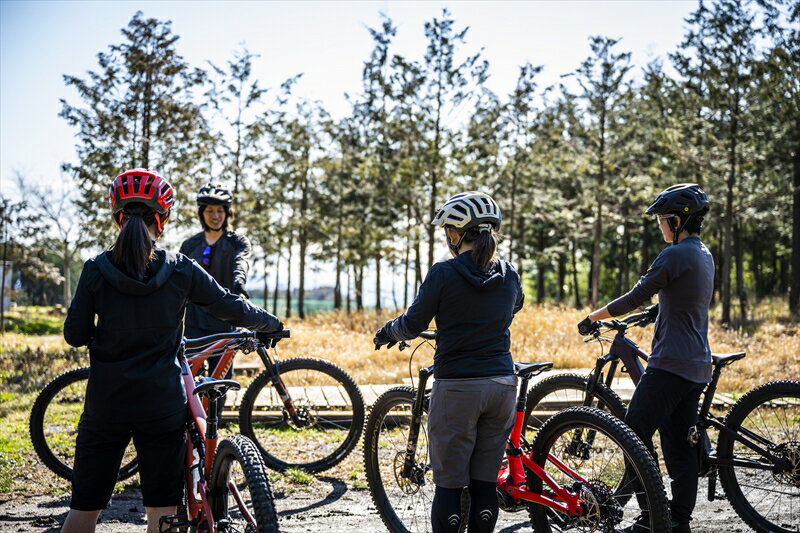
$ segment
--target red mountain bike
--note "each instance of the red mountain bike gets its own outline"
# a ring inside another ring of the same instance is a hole
[[[696,445],[701,467],[699,476],[708,478],[708,501],[721,497],[716,494],[717,476],[728,500],[741,519],[755,531],[766,533],[787,533],[800,531],[800,380],[782,380],[764,384],[743,395],[723,416],[712,413],[712,404],[722,369],[745,357],[744,351],[736,353],[712,355],[713,369],[712,378],[702,396],[697,423],[686,437]],[[570,374],[554,376],[543,380],[530,389],[526,403],[524,428],[529,433],[537,432],[553,409],[570,404],[598,407],[624,420],[626,406],[610,386],[620,366],[636,385],[644,372],[642,361],[647,361],[648,355],[626,336],[627,329],[633,326],[645,327],[655,320],[658,309],[654,306],[644,312],[631,315],[620,320],[600,321],[589,341],[611,341],[608,353],[597,358],[595,369],[587,376]],[[715,450],[712,446],[707,431],[713,428],[719,432]],[[616,331],[613,339],[604,338],[604,331]]]
[[[228,390],[239,390],[239,384],[231,380],[221,380],[205,377],[195,381],[184,353],[184,347],[199,346],[220,337],[214,336],[185,341],[179,352],[183,380],[188,398],[186,440],[185,479],[185,503],[176,515],[161,517],[159,531],[189,531],[199,533],[278,533],[278,521],[265,465],[256,446],[246,437],[235,435],[218,442],[219,403]],[[261,343],[254,335],[250,340],[256,347]],[[207,415],[200,400],[201,396],[207,407]],[[274,338],[280,338],[284,332],[278,332]]]
[[[293,467],[316,473],[330,468],[344,459],[359,441],[364,421],[364,405],[362,395],[355,381],[342,369],[333,363],[317,358],[293,358],[280,361],[270,355],[270,346],[252,343],[253,333],[243,330],[204,337],[204,342],[187,341],[187,357],[192,373],[198,376],[203,370],[205,361],[210,357],[221,356],[217,364],[209,373],[210,377],[220,379],[225,376],[237,353],[256,352],[265,368],[250,384],[241,400],[239,412],[239,430],[255,443],[268,467],[279,471]],[[90,368],[85,367],[66,372],[52,380],[39,394],[32,409],[29,422],[31,439],[35,450],[45,465],[62,478],[71,480],[77,424],[82,411]],[[123,480],[135,474],[138,468],[133,447],[129,445],[117,479]],[[301,433],[302,439],[291,439],[289,433]],[[281,335],[288,337],[288,330]]]
[[[501,509],[510,512],[527,511],[536,532],[573,528],[589,531],[619,531],[632,524],[641,510],[636,499],[644,501],[649,512],[651,532],[671,532],[671,524],[665,491],[658,469],[641,441],[617,418],[594,408],[571,408],[552,416],[543,426],[531,444],[526,440],[522,432],[528,383],[532,377],[551,368],[553,363],[516,364],[514,370],[520,381],[514,426],[506,446],[506,458],[497,476],[497,491]],[[365,429],[364,456],[367,478],[373,501],[386,527],[393,533],[430,532],[430,509],[434,488],[428,456],[426,426],[430,392],[425,387],[433,371],[432,367],[419,370],[418,387],[393,388],[380,396],[373,407]],[[639,479],[641,490],[634,498],[633,482]],[[425,333],[420,336],[427,341],[435,339],[435,334]],[[574,438],[579,434],[587,435],[592,431],[592,440]],[[467,517],[463,515],[461,523],[466,528]],[[465,503],[461,508],[464,514],[469,507]],[[401,350],[409,346],[401,343]]]

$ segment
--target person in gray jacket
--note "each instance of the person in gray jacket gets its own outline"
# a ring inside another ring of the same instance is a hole
[[[689,523],[696,500],[699,464],[697,453],[688,440],[690,427],[696,424],[699,396],[712,375],[711,354],[708,341],[708,311],[714,287],[714,259],[699,237],[702,222],[710,207],[707,196],[697,184],[678,184],[665,189],[648,208],[646,214],[655,215],[665,241],[673,244],[660,253],[646,273],[632,289],[603,308],[590,313],[577,327],[584,336],[593,330],[593,322],[628,313],[647,302],[657,293],[659,302],[651,353],[646,370],[632,397],[625,420],[655,456],[652,437],[659,429],[665,462],[672,481],[671,513],[674,533],[690,533]],[[638,523],[628,529],[633,532],[644,531],[644,527]]]

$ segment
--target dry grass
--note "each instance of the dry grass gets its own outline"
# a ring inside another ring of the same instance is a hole
[[[334,361],[350,373],[358,383],[398,383],[408,376],[408,351],[401,352],[397,349],[375,351],[371,342],[375,330],[387,320],[395,316],[395,312],[362,312],[349,314],[338,312],[316,315],[303,321],[290,319],[286,325],[292,330],[292,338],[279,344],[279,358],[313,355]],[[710,344],[715,353],[747,351],[747,358],[734,364],[723,372],[720,389],[727,392],[744,392],[766,381],[781,379],[798,379],[800,375],[800,323],[767,318],[751,333],[722,328],[717,321],[713,321],[710,328]],[[516,361],[553,361],[557,368],[590,368],[601,351],[596,343],[586,344],[576,331],[576,325],[588,311],[545,305],[527,307],[517,315],[512,326],[512,352]],[[652,327],[631,331],[630,337],[648,351],[652,335]],[[432,349],[423,346],[414,358],[414,375],[418,366],[432,364]]]
[[[283,359],[295,356],[316,356],[333,361],[350,373],[358,383],[399,383],[409,377],[408,364],[410,351],[400,352],[397,347],[375,351],[371,341],[376,329],[398,313],[365,311],[356,313],[335,312],[318,314],[304,320],[290,319],[286,326],[292,330],[292,338],[278,344],[278,356]],[[744,392],[763,382],[780,379],[798,379],[800,375],[800,323],[777,318],[775,313],[765,312],[762,307],[757,325],[752,325],[748,331],[725,329],[714,319],[710,328],[710,344],[715,353],[747,351],[747,358],[734,364],[723,372],[721,391]],[[557,368],[590,368],[601,351],[596,343],[585,344],[576,331],[577,323],[588,311],[545,305],[531,305],[520,311],[512,325],[512,352],[516,361],[552,361]],[[78,351],[71,351],[60,336],[33,337],[8,333],[0,337],[0,373],[9,362],[6,358],[14,352],[19,365],[20,351],[35,356],[39,367],[46,359],[48,368],[29,368],[30,374],[51,377],[65,368],[89,363]],[[424,345],[414,356],[414,377],[419,366],[432,364],[433,349]],[[630,337],[646,349],[650,346],[652,327],[631,330]],[[57,356],[48,360],[49,353]],[[255,355],[244,356],[253,359]]]

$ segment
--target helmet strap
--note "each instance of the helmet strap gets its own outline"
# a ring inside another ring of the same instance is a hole
[[[447,231],[448,227],[445,227],[446,239],[448,246],[455,257],[459,255],[459,251],[466,234],[466,232],[463,233],[456,244],[453,244],[450,239],[449,234]]]

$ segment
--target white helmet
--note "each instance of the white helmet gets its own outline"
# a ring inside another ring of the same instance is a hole
[[[453,196],[437,211],[431,224],[439,227],[448,226],[453,226],[460,229],[468,229],[481,224],[490,224],[497,232],[501,224],[501,214],[498,205],[488,194],[476,191],[468,191]]]

